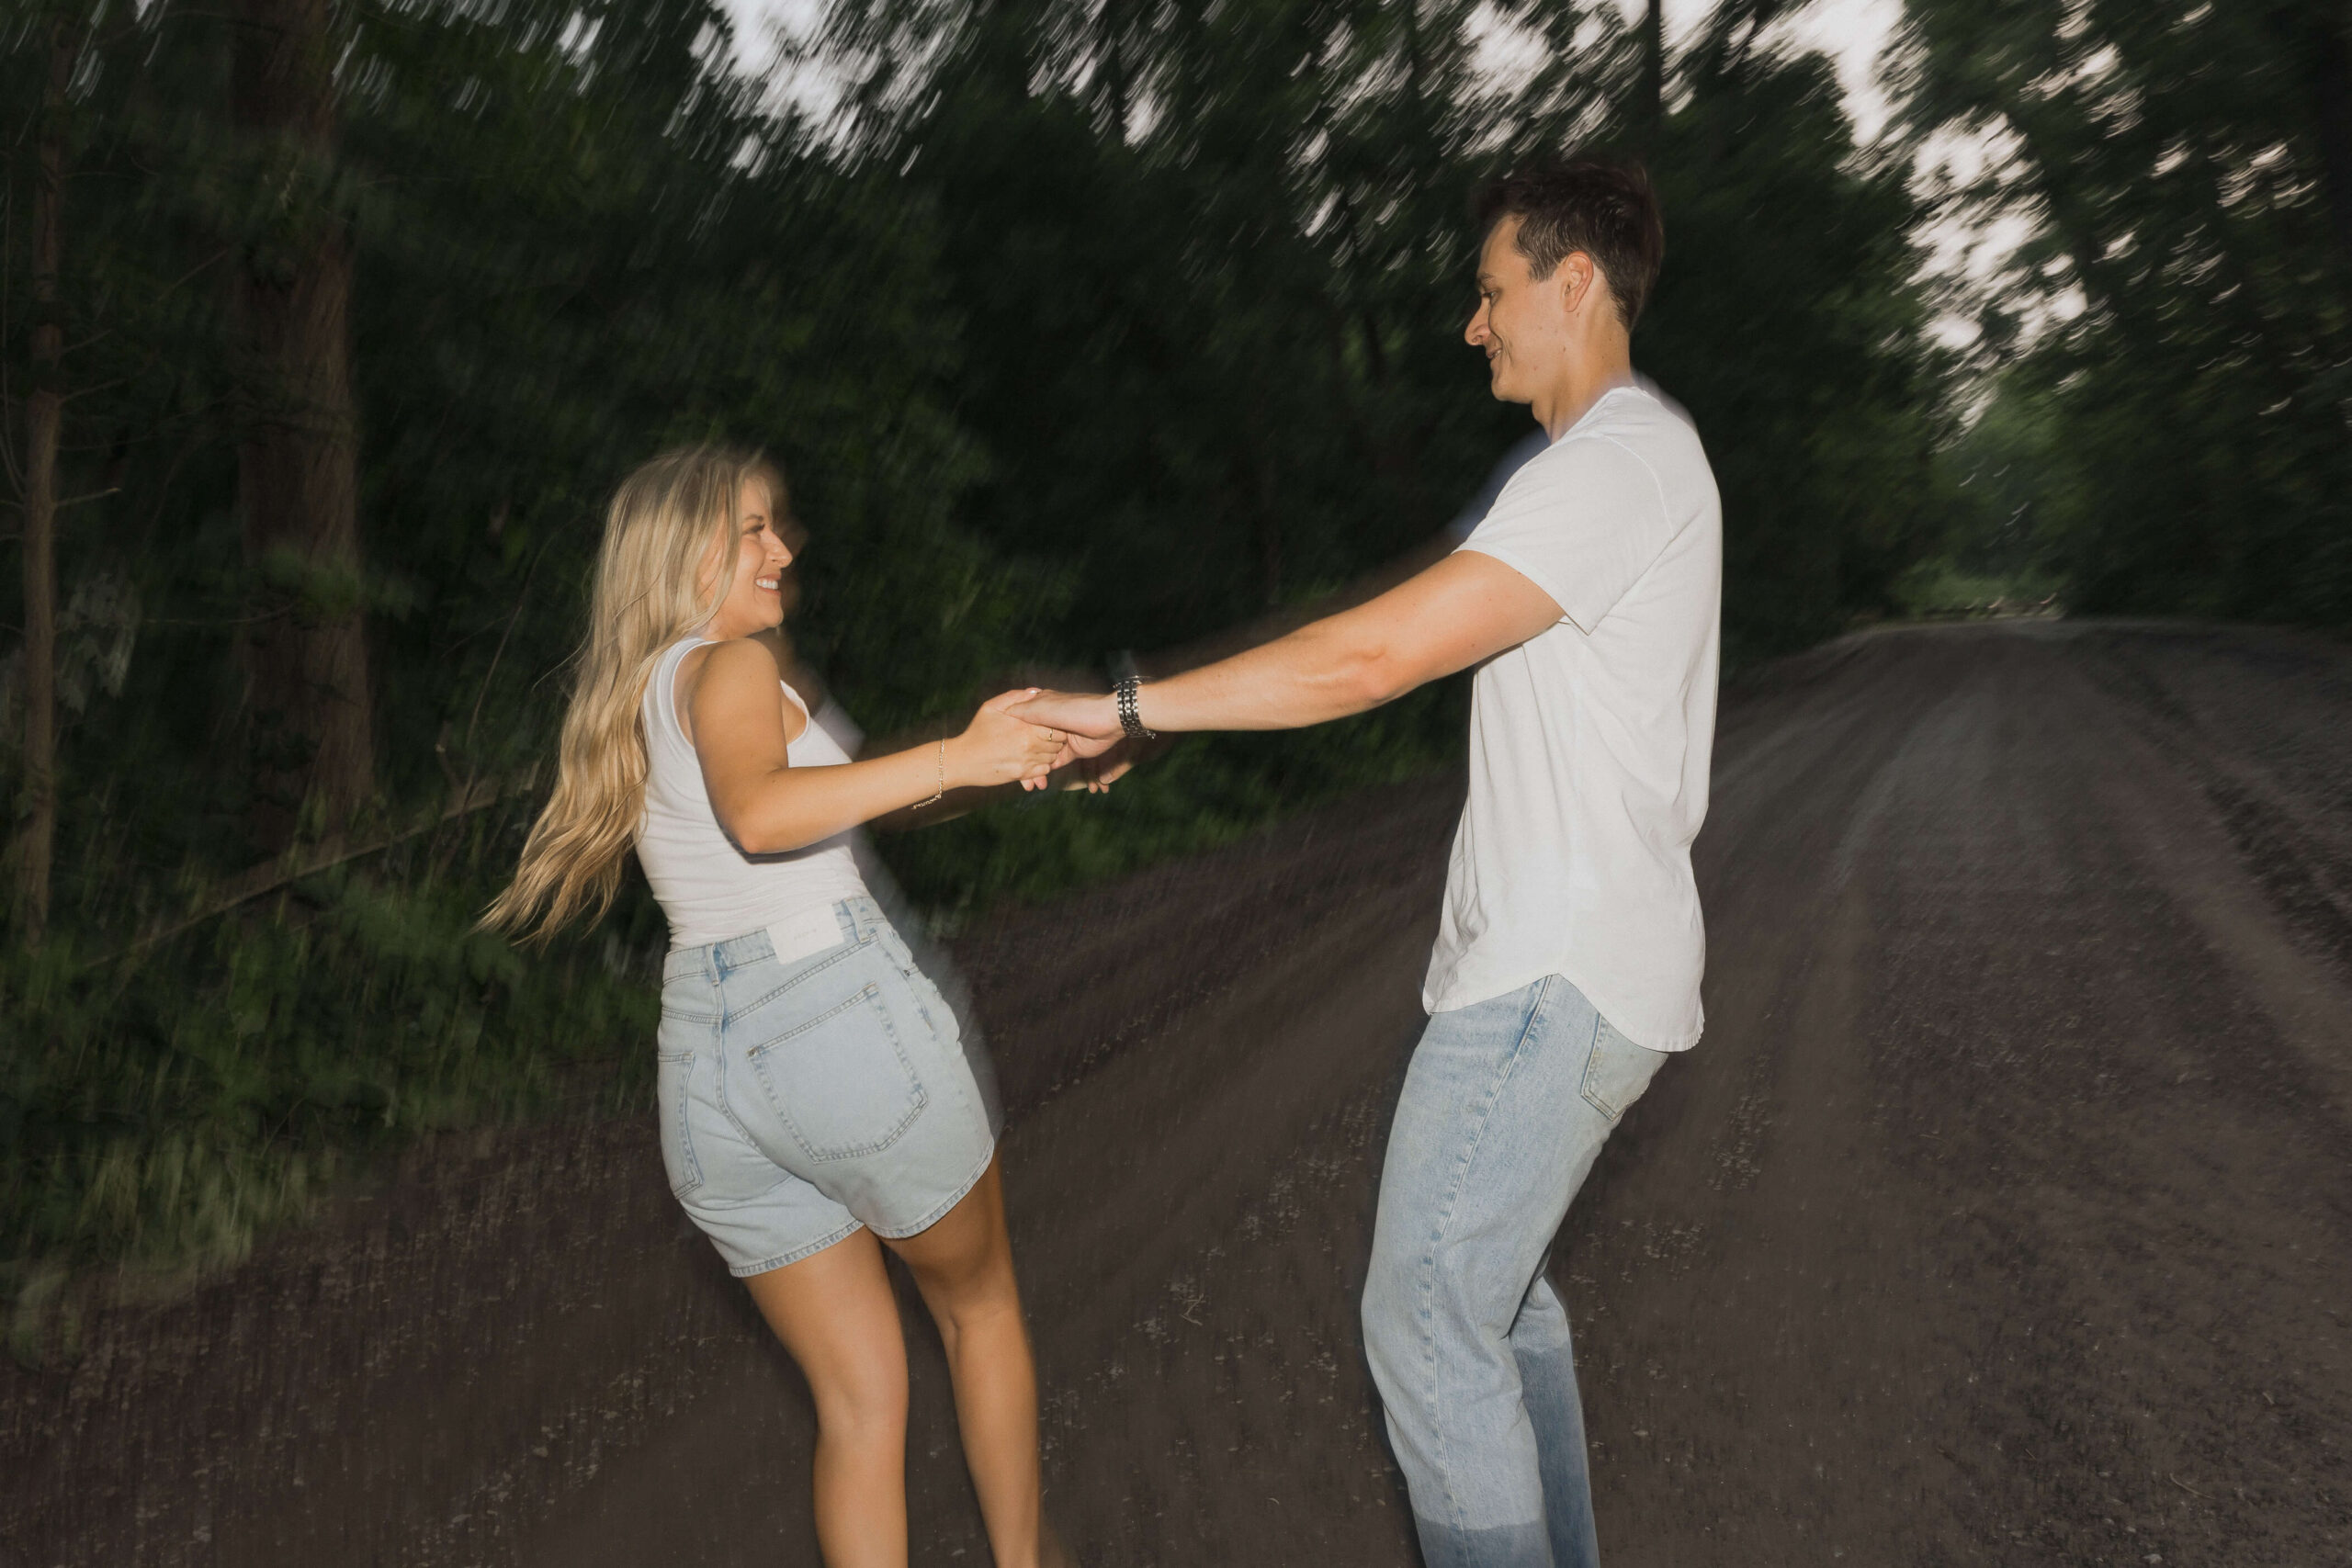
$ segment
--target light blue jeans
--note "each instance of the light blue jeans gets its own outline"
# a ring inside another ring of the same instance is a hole
[[[1553,1238],[1606,1138],[1667,1057],[1626,1040],[1565,977],[1555,975],[1502,997],[1433,1016],[1412,1055],[1388,1145],[1363,1314],[1366,1347],[1430,1568],[1597,1568],[1598,1551],[1568,1317],[1544,1268]]]

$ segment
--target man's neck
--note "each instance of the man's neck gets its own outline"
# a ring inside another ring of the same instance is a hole
[[[1634,374],[1628,348],[1622,339],[1601,352],[1573,356],[1560,378],[1532,401],[1531,410],[1550,438],[1556,440],[1609,391],[1633,383]]]

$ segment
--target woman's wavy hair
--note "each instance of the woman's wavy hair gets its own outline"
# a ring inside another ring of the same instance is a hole
[[[641,701],[653,667],[665,649],[707,625],[730,586],[732,558],[728,551],[743,485],[763,478],[776,507],[784,496],[780,469],[759,453],[711,444],[673,448],[641,465],[622,481],[610,505],[592,594],[591,619],[560,733],[558,777],[550,798],[528,834],[514,881],[487,909],[481,923],[541,944],[577,918],[599,919],[617,895],[625,859],[641,818],[649,763]],[[706,589],[698,579],[716,545],[721,567],[715,582]]]

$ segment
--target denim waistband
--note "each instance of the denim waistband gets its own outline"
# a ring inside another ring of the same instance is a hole
[[[821,941],[815,946],[795,942],[808,916],[818,914],[817,909],[784,917],[768,925],[724,941],[669,952],[663,964],[663,983],[694,977],[716,984],[736,969],[779,956],[778,936],[803,950],[783,953],[787,962],[836,944]],[[878,906],[871,897],[860,896],[839,900],[830,907],[840,943],[866,941],[885,921]]]

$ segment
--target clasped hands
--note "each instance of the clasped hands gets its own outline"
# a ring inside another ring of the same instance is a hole
[[[1032,687],[1008,691],[984,703],[963,735],[949,742],[969,759],[976,784],[1017,781],[1025,792],[1055,787],[1103,793],[1136,764],[1135,748],[1127,746],[1111,696],[1064,693]]]

